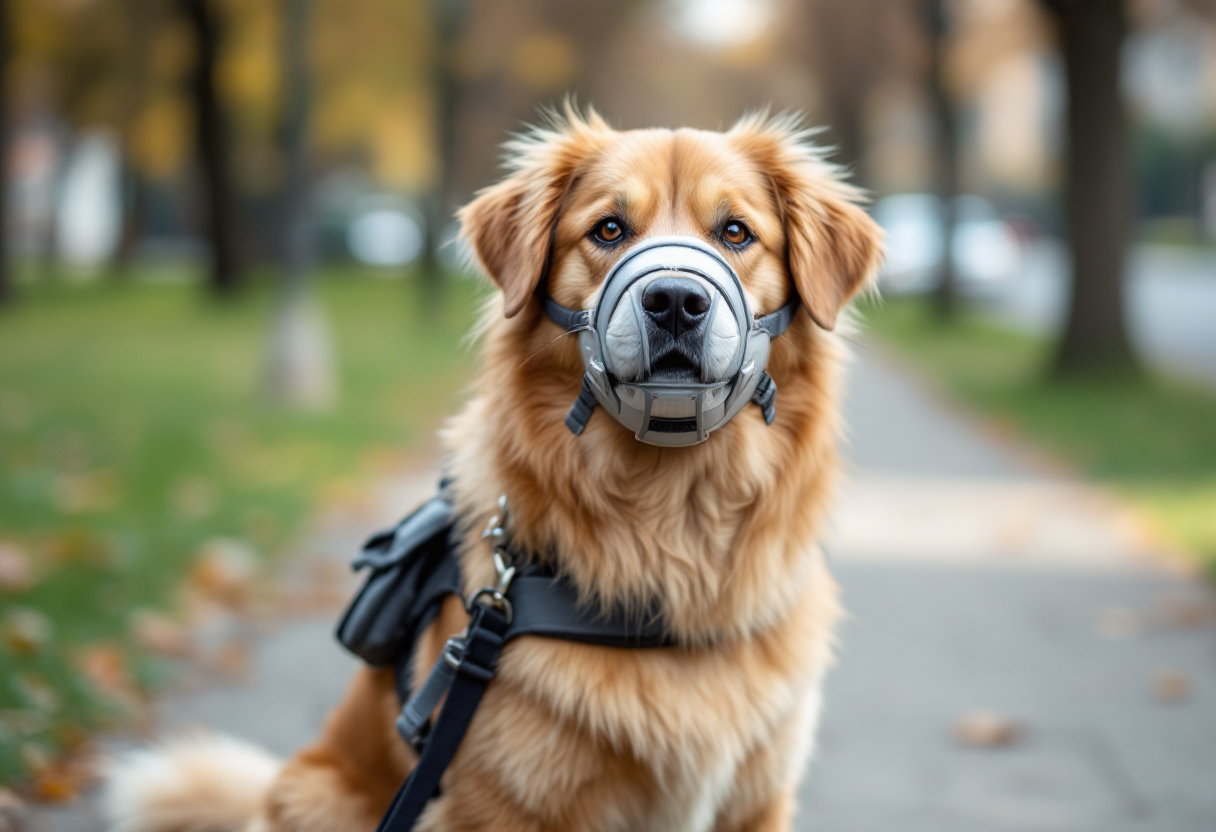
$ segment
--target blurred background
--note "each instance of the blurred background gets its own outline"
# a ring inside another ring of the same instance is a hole
[[[224,635],[257,610],[325,603],[326,571],[291,598],[256,575],[283,574],[326,518],[347,517],[357,538],[379,482],[434,462],[434,430],[459,401],[474,359],[462,340],[488,287],[463,271],[451,212],[498,175],[500,142],[570,94],[618,127],[685,126],[721,129],[755,108],[803,111],[833,155],[872,196],[871,210],[889,234],[880,302],[862,306],[858,349],[978,418],[987,441],[1017,443],[1117,498],[1158,543],[1201,572],[1216,559],[1216,2],[1182,0],[399,0],[0,0],[0,605],[0,802],[69,800],[88,778],[75,763],[99,729],[138,723],[150,693],[176,685],[203,653],[221,671],[240,675],[249,658]]]

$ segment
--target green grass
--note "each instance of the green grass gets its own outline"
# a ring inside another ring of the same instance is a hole
[[[1216,576],[1216,394],[1173,379],[1138,373],[1083,381],[1052,379],[1048,373],[1052,344],[1005,328],[971,311],[947,326],[938,320],[927,303],[898,298],[866,310],[874,334],[892,344],[964,402],[1017,427],[1020,433],[1077,467],[1080,472],[1113,488],[1139,507],[1160,532],[1204,561]]]
[[[266,558],[283,554],[324,496],[356,489],[361,479],[430,437],[470,376],[471,356],[460,340],[473,322],[480,290],[474,281],[447,281],[444,309],[423,312],[416,282],[383,282],[351,268],[323,273],[319,291],[339,357],[340,399],[328,412],[291,411],[266,401],[260,390],[272,293],[263,285],[235,303],[210,302],[194,284],[138,282],[25,286],[18,306],[0,311],[0,542],[27,552],[36,566],[33,587],[0,593],[0,782],[18,782],[30,769],[125,714],[121,702],[81,670],[88,651],[109,650],[143,690],[156,685],[168,666],[134,644],[131,617],[140,610],[172,611],[176,591],[194,562],[201,543],[218,536],[246,541]]]

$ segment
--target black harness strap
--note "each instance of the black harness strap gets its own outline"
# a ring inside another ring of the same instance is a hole
[[[409,832],[432,797],[437,793],[442,776],[455,754],[493,677],[497,658],[504,644],[508,624],[506,616],[494,607],[478,604],[473,610],[464,651],[443,707],[414,770],[395,795],[387,812],[378,826],[377,832]]]
[[[516,576],[507,595],[513,606],[514,617],[506,635],[507,641],[522,635],[535,635],[600,646],[632,648],[648,648],[672,646],[674,642],[656,615],[632,621],[619,614],[611,615],[597,614],[594,609],[579,603],[577,590],[566,581],[541,574]]]
[[[501,541],[495,549],[500,587],[480,589],[473,597],[466,634],[450,639],[427,677],[416,684],[410,673],[416,640],[434,619],[447,596],[462,596],[463,581],[455,550],[453,505],[442,493],[404,519],[395,529],[373,536],[354,565],[371,571],[364,586],[345,613],[337,631],[342,644],[373,666],[396,666],[399,693],[404,704],[396,725],[404,740],[422,751],[416,767],[392,800],[377,832],[409,832],[439,786],[442,775],[451,761],[494,674],[497,658],[507,641],[525,635],[559,639],[603,647],[652,648],[677,646],[657,615],[631,616],[620,610],[604,613],[581,601],[574,585],[533,563],[521,562],[518,568],[510,564],[516,560]],[[505,501],[486,535],[500,540],[506,516]],[[428,720],[442,699],[444,703],[428,732]]]

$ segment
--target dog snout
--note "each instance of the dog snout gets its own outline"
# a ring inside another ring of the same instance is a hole
[[[708,290],[695,280],[676,277],[664,277],[652,280],[643,292],[641,300],[642,307],[652,324],[678,338],[682,333],[698,328],[704,323],[711,305],[711,298]]]

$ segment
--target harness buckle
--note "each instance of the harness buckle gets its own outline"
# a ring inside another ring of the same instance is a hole
[[[509,515],[506,495],[501,495],[498,501],[498,513],[490,518],[481,538],[494,540],[493,561],[498,577],[497,586],[480,588],[469,600],[466,609],[471,613],[474,605],[484,599],[488,599],[486,603],[499,609],[507,619],[509,625],[513,620],[513,606],[507,596],[511,583],[517,572],[513,556],[505,544],[507,519]]]
[[[471,614],[475,605],[483,598],[489,598],[487,605],[496,607],[505,615],[508,624],[513,623],[513,605],[503,592],[494,587],[484,587],[475,592],[468,602],[467,611]]]
[[[463,657],[467,641],[464,636],[457,636],[448,639],[443,650],[442,657],[446,664],[453,669],[458,668]]]

